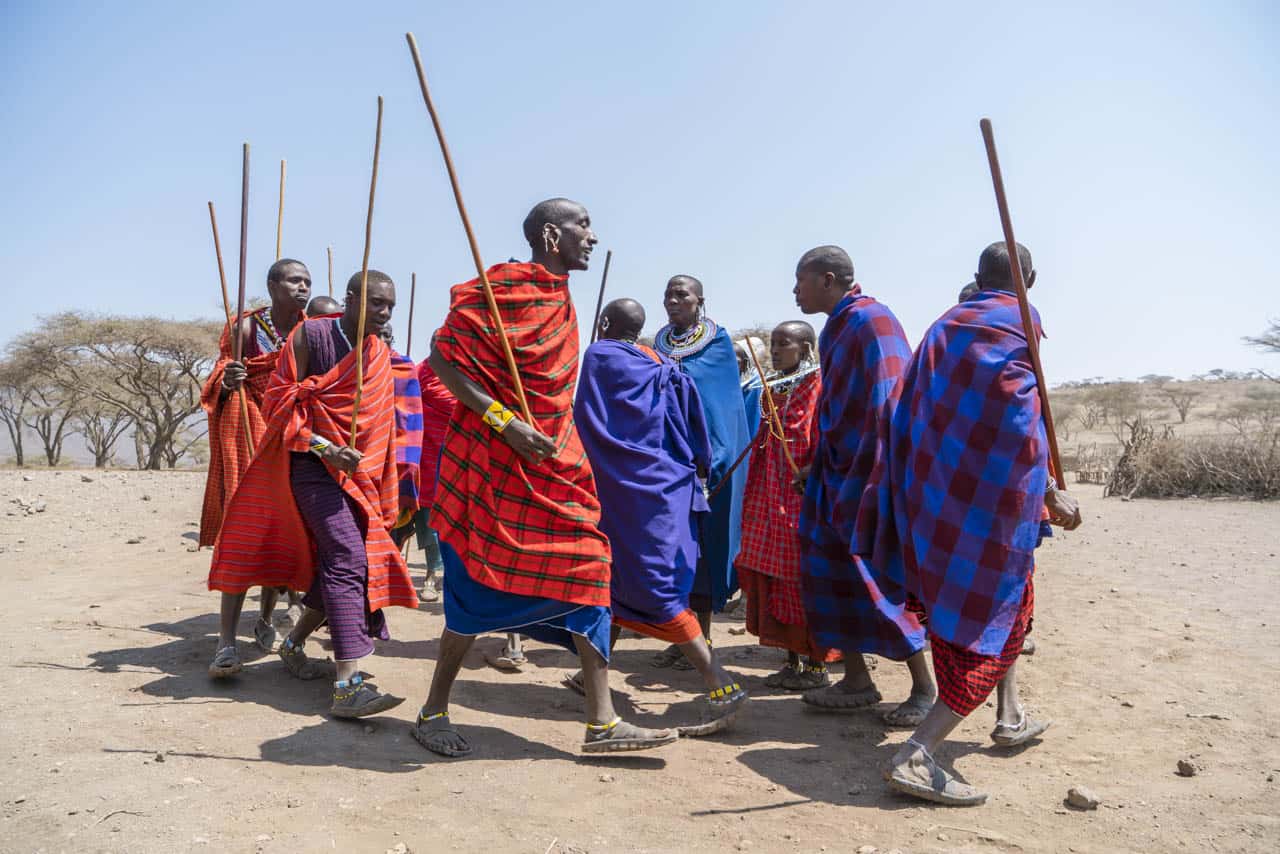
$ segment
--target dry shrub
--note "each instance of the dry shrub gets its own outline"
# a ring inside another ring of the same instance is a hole
[[[1233,436],[1178,437],[1167,425],[1158,436],[1153,426],[1143,421],[1134,425],[1121,457],[1106,485],[1105,494],[1157,498],[1233,496],[1257,499],[1280,498],[1280,428]]]

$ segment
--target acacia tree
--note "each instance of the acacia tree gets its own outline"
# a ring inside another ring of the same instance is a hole
[[[23,429],[27,411],[31,404],[34,384],[31,377],[14,358],[0,359],[0,419],[7,429],[14,452],[16,465],[22,468],[25,464],[25,457],[23,439]]]
[[[44,319],[41,330],[27,337],[32,345],[48,348],[47,369],[62,384],[126,414],[134,431],[139,468],[158,469],[167,463],[173,466],[190,447],[189,433],[200,419],[200,389],[217,353],[220,324],[208,321],[177,321],[152,317],[133,318],[87,315],[73,311]]]
[[[88,448],[94,457],[94,465],[98,468],[105,468],[111,460],[116,444],[133,423],[132,416],[124,410],[114,405],[106,403],[92,395],[88,395],[75,415],[75,429],[84,439]]]
[[[1280,319],[1272,319],[1269,323],[1269,327],[1257,336],[1245,336],[1244,341],[1266,353],[1273,354],[1280,354]],[[1280,378],[1259,370],[1259,374],[1273,382],[1280,383]]]

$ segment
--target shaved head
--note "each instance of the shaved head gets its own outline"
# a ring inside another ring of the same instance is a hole
[[[542,239],[544,227],[549,224],[560,228],[584,215],[585,207],[579,203],[562,197],[558,197],[538,202],[528,214],[523,223],[523,234],[530,247],[535,249]]]
[[[854,284],[855,278],[853,262],[845,250],[836,245],[824,245],[812,249],[804,253],[797,265],[797,273],[815,273],[819,275],[832,274],[837,282],[846,290]]]
[[[599,336],[602,340],[615,340],[636,341],[643,329],[646,319],[645,311],[638,301],[628,298],[622,298],[611,301],[602,309],[600,321]]]
[[[781,332],[790,336],[801,342],[806,343],[816,348],[817,339],[814,327],[805,321],[797,320],[783,322],[776,327],[774,332]]]
[[[984,289],[1013,290],[1014,284],[1007,243],[1002,241],[989,245],[981,254],[975,279],[978,285]],[[1028,288],[1034,282],[1035,274],[1031,254],[1025,246],[1018,244],[1019,261],[1024,280]]]
[[[686,274],[678,274],[670,279],[667,286],[669,288],[676,285],[682,285],[686,287],[698,297],[705,297],[702,283],[696,277]]]
[[[378,270],[370,269],[367,272],[367,281],[369,286],[380,285],[395,285],[390,276]],[[350,296],[356,296],[355,303],[358,306],[362,277],[362,272],[357,272],[351,276],[348,282],[346,292]]]
[[[331,297],[322,295],[316,297],[311,300],[306,309],[307,316],[317,316],[338,313],[342,311],[342,306],[338,301]]]
[[[289,258],[281,258],[272,264],[267,275],[267,281],[272,282],[281,281],[284,277],[288,268],[295,265],[301,267],[303,271],[307,270],[306,265],[297,260]]]

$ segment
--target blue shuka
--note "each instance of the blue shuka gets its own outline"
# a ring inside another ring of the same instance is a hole
[[[638,623],[660,624],[669,622],[688,609],[699,553],[695,520],[709,510],[696,471],[709,463],[709,441],[697,387],[673,362],[635,345],[606,339],[591,345],[584,355],[574,411],[575,424],[592,466],[602,510],[600,528],[610,539],[613,561],[611,576],[612,609],[615,616]]]
[[[675,360],[682,371],[692,378],[698,389],[710,441],[711,461],[708,485],[713,492],[753,436],[749,433],[735,351],[728,333],[708,319],[700,320],[692,342],[683,346],[672,340],[672,327],[668,325],[659,331],[655,339],[655,348],[660,354]],[[722,611],[728,599],[738,587],[733,561],[739,551],[742,507],[747,471],[745,464],[734,472],[730,482],[716,496],[709,513],[701,516],[700,535],[701,554],[691,598],[695,610]]]

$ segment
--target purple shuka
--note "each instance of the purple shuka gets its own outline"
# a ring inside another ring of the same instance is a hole
[[[905,376],[901,402],[892,421],[887,476],[878,477],[879,505],[892,507],[894,525],[881,525],[875,552],[900,552],[904,561],[895,568],[902,582],[921,601],[927,613],[930,632],[949,643],[986,656],[1001,654],[1018,615],[1042,530],[1043,499],[1048,477],[1047,446],[1034,371],[1030,362],[1016,296],[988,289],[949,309],[926,333]]]
[[[290,462],[290,482],[296,506],[316,545],[317,568],[312,585],[303,600],[306,606],[324,612],[328,621],[335,660],[346,661],[362,658],[373,652],[373,638],[389,639],[383,610],[369,613],[367,601],[367,558],[365,550],[365,532],[368,524],[354,501],[338,485],[323,462],[310,453],[292,452]],[[307,320],[303,326],[309,352],[308,377],[326,373],[351,351],[351,346],[335,319]],[[333,441],[341,437],[325,437]]]
[[[901,661],[922,650],[926,635],[916,615],[907,608],[906,589],[880,563],[858,555],[856,527],[876,529],[875,494],[864,496],[870,475],[883,457],[887,422],[899,397],[902,375],[912,355],[900,324],[887,307],[866,296],[857,285],[838,303],[820,334],[819,346],[823,384],[814,425],[818,435],[813,465],[805,491],[798,528],[802,546],[802,583],[807,621],[817,642],[823,647],[876,654]]]
[[[696,384],[671,361],[644,348],[614,340],[601,340],[590,346],[584,355],[574,414],[576,426],[591,464],[602,509],[601,530],[610,538],[613,560],[611,579],[612,609],[617,616],[639,623],[662,624],[687,611],[699,554],[695,514],[709,511],[696,469],[709,466],[710,445]]]

